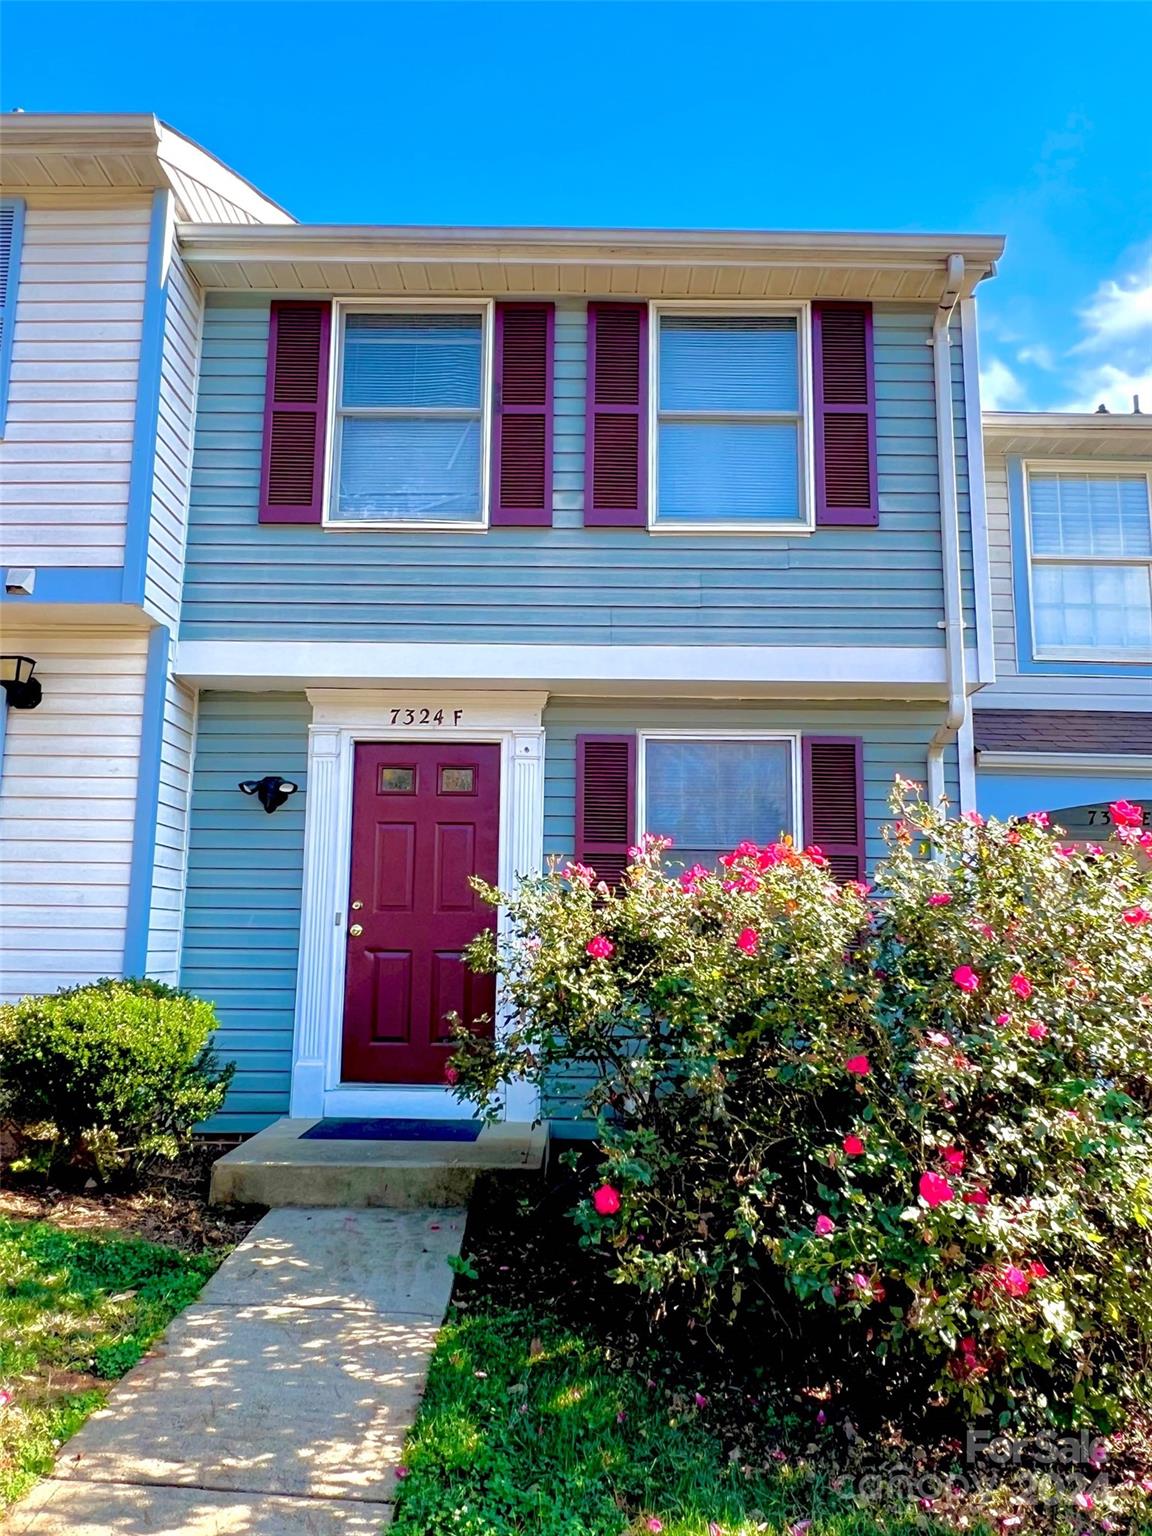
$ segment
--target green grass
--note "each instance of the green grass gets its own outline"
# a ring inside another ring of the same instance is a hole
[[[689,1394],[678,1398],[643,1377],[609,1369],[602,1347],[574,1329],[526,1311],[487,1307],[482,1313],[451,1313],[434,1356],[424,1403],[407,1445],[393,1536],[643,1536],[652,1518],[661,1521],[664,1536],[711,1536],[751,1536],[754,1532],[786,1533],[793,1521],[812,1518],[810,1536],[892,1536],[941,1528],[898,1513],[881,1524],[868,1511],[852,1508],[848,1484],[838,1490],[812,1465],[783,1463],[750,1469],[731,1459]]]
[[[221,1254],[191,1255],[136,1239],[64,1231],[47,1222],[0,1219],[0,1384],[12,1397],[0,1411],[0,1510],[50,1470],[57,1448],[103,1400],[108,1383],[125,1374],[174,1315],[188,1305],[219,1263]]]

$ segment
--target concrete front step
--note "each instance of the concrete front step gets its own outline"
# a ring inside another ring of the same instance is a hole
[[[483,1127],[475,1141],[384,1141],[301,1139],[316,1120],[283,1118],[219,1159],[213,1166],[210,1195],[212,1204],[254,1204],[269,1207],[388,1207],[401,1208],[466,1206],[478,1175],[487,1171],[532,1173],[542,1168],[547,1145],[547,1126],[520,1122],[504,1122]]]

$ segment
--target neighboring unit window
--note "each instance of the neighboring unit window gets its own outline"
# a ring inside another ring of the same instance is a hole
[[[783,739],[726,739],[648,738],[644,744],[644,824],[647,831],[674,838],[670,858],[712,867],[719,856],[745,839],[767,844],[785,834],[795,835],[793,743]]]
[[[329,520],[347,522],[482,523],[483,395],[484,319],[481,313],[351,312],[345,314],[341,336],[340,387],[337,408],[335,448],[335,485]]]
[[[806,526],[808,515],[804,486],[801,333],[798,315],[679,314],[668,312],[658,318],[657,457],[656,526],[732,526],[739,529],[776,524]]]
[[[1033,624],[1037,657],[1058,659],[1094,656],[1143,658],[1152,652],[1152,522],[1148,477],[1145,473],[1049,471],[1038,469],[1029,472],[1028,491],[1030,522]]]

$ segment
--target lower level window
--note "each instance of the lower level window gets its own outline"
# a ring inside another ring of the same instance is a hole
[[[687,864],[714,866],[719,855],[746,838],[761,843],[776,841],[782,834],[796,835],[794,743],[786,738],[648,738],[643,743],[644,830],[673,838],[672,857]]]

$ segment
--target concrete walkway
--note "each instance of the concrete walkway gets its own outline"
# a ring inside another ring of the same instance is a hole
[[[318,1209],[271,1210],[210,1280],[197,1302],[176,1318],[150,1354],[117,1385],[107,1404],[64,1447],[53,1475],[11,1513],[4,1529],[16,1536],[372,1536],[390,1521],[402,1446],[423,1392],[429,1357],[449,1299],[453,1276],[446,1260],[461,1250],[464,1210]]]

